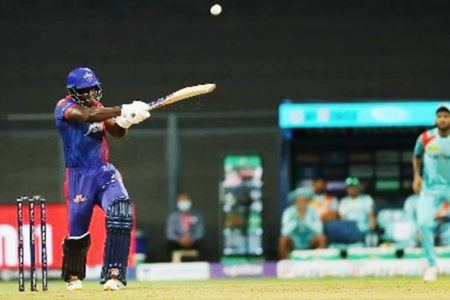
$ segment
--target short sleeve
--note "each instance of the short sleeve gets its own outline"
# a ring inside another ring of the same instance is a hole
[[[345,219],[346,213],[346,202],[345,198],[342,198],[340,201],[339,205],[338,206],[338,212],[341,217]]]
[[[281,234],[283,236],[287,236],[291,234],[295,229],[297,226],[297,219],[296,215],[292,213],[292,206],[287,208],[286,208],[282,215]]]
[[[414,156],[421,157],[423,155],[423,151],[424,145],[422,135],[420,135],[417,139],[414,149]]]
[[[67,113],[68,112],[70,107],[78,105],[66,98],[61,100],[57,103],[55,110],[55,119],[57,120],[61,120],[65,118]]]
[[[308,221],[310,229],[316,234],[322,234],[323,232],[323,224],[320,218],[320,216],[317,212],[317,211],[310,209],[309,211],[308,209],[309,216],[308,214],[309,219]]]
[[[374,212],[374,202],[373,198],[369,195],[366,195],[366,200],[367,210],[370,214],[370,212]]]
[[[337,198],[333,196],[331,202],[331,206],[333,211],[338,211],[338,202]]]

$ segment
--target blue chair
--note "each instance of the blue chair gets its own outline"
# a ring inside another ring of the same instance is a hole
[[[363,243],[363,237],[357,226],[357,224],[355,221],[341,220],[338,220],[330,222],[324,224],[324,232],[326,236],[329,246],[334,245],[334,247],[341,248],[337,245],[343,244],[346,245],[359,243]]]

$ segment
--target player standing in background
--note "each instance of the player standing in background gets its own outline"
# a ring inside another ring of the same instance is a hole
[[[87,253],[90,245],[90,235],[88,231],[93,211],[95,205],[101,206],[106,215],[106,239],[104,245],[104,262],[101,274],[101,282],[106,290],[118,290],[122,284],[126,285],[126,275],[130,244],[130,235],[133,225],[132,205],[119,173],[109,161],[109,149],[106,137],[106,132],[116,138],[123,137],[131,125],[140,123],[149,117],[147,103],[135,101],[131,104],[112,107],[104,107],[100,101],[101,95],[101,84],[94,72],[88,68],[80,67],[71,71],[67,78],[67,87],[68,95],[57,103],[55,110],[55,120],[63,143],[66,173],[64,189],[68,213],[68,233],[63,243],[63,256],[62,277],[67,283],[68,290],[82,290],[81,280],[85,279]]]
[[[433,226],[436,213],[443,201],[445,201],[450,198],[450,107],[447,103],[437,108],[435,121],[436,127],[424,132],[418,137],[414,150],[412,162],[414,174],[413,185],[413,191],[420,194],[417,209],[418,226],[422,234],[422,242],[428,265],[423,277],[424,281],[433,281],[437,279],[438,270],[436,263],[436,255],[434,247],[434,243]]]

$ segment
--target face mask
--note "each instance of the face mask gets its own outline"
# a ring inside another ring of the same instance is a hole
[[[185,212],[190,210],[192,204],[191,201],[185,200],[181,201],[180,200],[177,204],[177,207],[180,211]]]

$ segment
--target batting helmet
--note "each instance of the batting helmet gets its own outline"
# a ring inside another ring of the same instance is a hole
[[[101,83],[96,75],[90,68],[84,67],[79,67],[74,69],[68,74],[66,87],[70,95],[76,100],[81,103],[82,103],[80,96],[85,93],[86,93],[86,89],[95,88],[96,92],[96,97],[99,101],[102,95]]]
[[[67,81],[67,86],[66,84],[67,89],[76,89],[76,90],[88,88],[93,87],[100,85],[101,85],[101,83],[95,74],[90,68],[84,67],[79,67],[74,69],[68,74]]]

